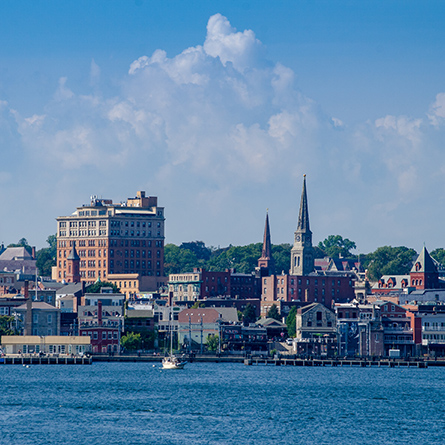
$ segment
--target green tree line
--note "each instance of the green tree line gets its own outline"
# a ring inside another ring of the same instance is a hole
[[[239,273],[249,273],[254,272],[258,259],[261,255],[262,243],[256,243],[243,246],[230,246],[222,248],[208,247],[201,241],[185,242],[178,246],[174,244],[166,244],[164,252],[164,263],[165,274],[190,272],[196,267],[200,267],[210,271],[220,271],[234,267]],[[342,258],[360,261],[363,268],[367,269],[369,280],[376,281],[383,275],[395,275],[408,274],[417,255],[414,249],[403,246],[394,247],[390,246],[383,246],[370,253],[358,255],[352,252],[356,249],[356,243],[339,235],[331,235],[314,247],[315,258],[321,258],[328,256],[335,259]],[[57,245],[56,235],[50,235],[47,239],[48,246],[37,251],[36,256],[39,274],[45,276],[51,276],[51,268],[56,265]],[[275,263],[275,270],[277,274],[289,271],[291,244],[272,245],[272,253]],[[438,248],[430,252],[432,257],[445,266],[445,248]],[[31,253],[31,248],[26,239],[22,238],[18,243],[8,245],[8,247],[24,247]]]

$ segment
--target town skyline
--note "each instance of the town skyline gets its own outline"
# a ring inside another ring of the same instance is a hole
[[[257,5],[255,11],[232,2],[188,8],[173,0],[173,12],[141,2],[116,2],[115,8],[103,13],[103,4],[84,4],[84,9],[23,2],[2,5],[2,58],[5,64],[0,73],[0,141],[3,161],[0,167],[0,181],[4,202],[0,216],[0,241],[10,245],[23,237],[39,248],[46,247],[46,237],[56,231],[56,217],[70,214],[93,195],[119,202],[138,189],[158,197],[166,216],[166,244],[200,240],[209,246],[245,245],[261,241],[265,214],[269,208],[272,244],[291,243],[297,220],[302,177],[306,173],[314,245],[336,233],[355,242],[359,253],[368,253],[383,245],[407,246],[419,251],[424,244],[431,250],[443,246],[441,226],[444,219],[440,193],[444,186],[445,161],[441,144],[445,129],[444,63],[441,51],[445,38],[442,22],[444,7],[438,3],[405,2],[402,15],[400,4],[376,5],[369,1],[353,8],[345,2],[304,4]],[[29,16],[22,16],[20,5],[29,7]]]

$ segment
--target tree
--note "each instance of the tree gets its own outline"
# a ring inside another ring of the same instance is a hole
[[[110,282],[102,281],[96,281],[96,282],[86,288],[86,293],[100,293],[101,288],[110,287],[112,288],[114,293],[119,293],[120,289],[114,284]]]
[[[36,254],[36,265],[41,276],[51,276],[52,272],[52,267],[56,266],[57,246],[57,239],[56,235],[49,235],[47,241],[49,247],[40,249]]]
[[[243,312],[243,322],[245,326],[249,325],[250,323],[254,323],[257,319],[255,309],[249,302],[246,306],[245,310]]]
[[[384,275],[403,275],[409,273],[414,260],[417,255],[416,250],[401,246],[398,247],[384,246],[378,248],[376,251],[367,255],[364,264],[367,269],[368,278],[372,281],[377,281]]]
[[[191,251],[187,249],[179,247],[173,244],[166,244],[164,250],[164,270],[166,275],[174,273],[178,273],[191,272],[194,267],[203,267],[203,264],[199,262],[199,261],[195,254]]]
[[[210,351],[215,351],[218,349],[219,345],[219,336],[217,335],[209,335],[207,338],[207,343],[206,341],[207,349]]]
[[[433,250],[430,255],[436,260],[443,265],[445,265],[445,249],[441,248],[440,248]]]
[[[290,266],[291,254],[291,250],[292,246],[289,244],[281,244],[279,245],[272,245],[272,255],[274,260],[275,266],[275,273],[280,274],[283,270],[286,274],[289,270]]]
[[[319,242],[318,247],[320,249],[328,256],[332,258],[337,258],[341,257],[346,258],[352,256],[351,250],[356,248],[356,243],[346,238],[344,239],[339,235],[329,235],[323,242]]]
[[[129,332],[126,335],[122,336],[121,341],[121,346],[127,350],[129,351],[133,351],[141,348],[141,336],[139,333]]]
[[[185,242],[180,245],[180,249],[186,249],[193,253],[199,261],[200,260],[208,261],[210,258],[212,250],[208,247],[206,247],[204,242],[200,241],[196,241],[192,242]]]
[[[0,316],[0,336],[2,336],[15,335],[16,333],[14,328],[13,327],[14,320],[15,320],[13,316]]]
[[[289,337],[295,337],[296,333],[296,321],[297,307],[293,306],[290,311],[286,319],[286,323]]]
[[[267,311],[267,316],[268,318],[272,318],[279,321],[281,320],[281,316],[278,310],[278,308],[274,303],[270,308],[268,312]]]

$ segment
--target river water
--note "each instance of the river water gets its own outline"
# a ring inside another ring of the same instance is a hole
[[[89,366],[45,365],[27,367],[0,365],[0,430],[0,443],[5,444],[230,444],[439,444],[445,442],[445,368],[324,368],[256,366],[237,364],[191,363],[182,370],[166,371],[151,363],[96,363]]]

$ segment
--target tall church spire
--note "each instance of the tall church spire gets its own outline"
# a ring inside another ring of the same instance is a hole
[[[268,212],[266,214],[266,219],[263,239],[262,254],[258,261],[258,269],[260,270],[261,276],[265,276],[269,275],[274,272],[274,263],[272,255],[272,247],[270,233],[269,221]]]
[[[299,214],[297,228],[294,234],[294,244],[291,251],[291,260],[290,275],[307,275],[314,271],[314,254],[312,244],[312,232],[310,231],[306,184],[306,175],[304,175]]]
[[[306,186],[306,175],[304,175],[303,183],[303,187],[301,197],[299,214],[297,230],[302,231],[310,232],[309,219]]]

